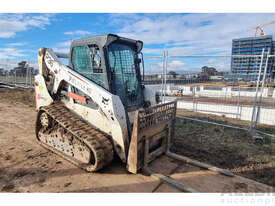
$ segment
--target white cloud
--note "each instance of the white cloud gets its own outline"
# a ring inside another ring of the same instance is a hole
[[[69,53],[70,52],[70,48],[61,48],[56,47],[52,48],[54,52],[65,53]]]
[[[71,42],[70,40],[68,41],[66,41],[58,43],[53,47],[53,50],[56,52],[64,53],[68,53],[70,52],[70,48]]]
[[[72,31],[64,32],[65,35],[69,35],[74,36],[74,35],[83,36],[91,34],[91,32],[82,30],[75,30],[77,31]]]
[[[24,46],[28,44],[25,42],[13,42],[15,43],[10,43],[6,44],[6,46],[11,47],[15,47]]]
[[[168,61],[167,70],[170,71],[174,71],[178,73],[197,73],[201,72],[201,68],[204,66],[214,67],[219,71],[229,71],[230,69],[230,65],[231,59],[229,58],[199,58],[187,57],[185,58],[170,58]],[[150,74],[159,74],[163,72],[163,60],[162,58],[154,59],[149,58],[145,58],[145,73]]]
[[[70,39],[69,41],[61,42],[56,45],[59,47],[70,47],[71,43]]]
[[[0,59],[12,58],[19,57],[25,57],[26,55],[24,50],[18,49],[11,47],[9,48],[0,48]]]
[[[190,14],[186,15],[174,14],[158,14],[139,15],[133,14],[132,17],[129,13],[125,19],[120,15],[111,15],[112,22],[110,22],[120,26],[118,33],[123,36],[144,41],[145,45],[152,44],[162,44],[164,48],[168,48],[172,54],[179,55],[184,53],[191,55],[207,52],[230,53],[232,40],[234,38],[245,37],[254,35],[254,30],[248,28],[252,27],[269,21],[275,19],[275,14],[251,14],[247,13],[237,14],[216,14]],[[264,27],[266,34],[275,34],[275,24]],[[163,48],[154,50],[160,54]],[[148,52],[153,50],[147,50]]]
[[[218,55],[231,54],[232,39],[244,37],[254,36],[255,30],[251,29],[252,27],[275,19],[275,14],[269,13],[264,14],[258,13],[243,13],[239,14],[221,13],[219,14],[212,13],[208,14],[189,14],[185,15],[179,14],[141,14],[143,15],[133,14],[117,15],[111,14],[111,24],[119,25],[118,34],[123,36],[144,41],[143,53],[147,56],[158,55],[163,55],[163,51],[167,49],[169,56],[188,55]],[[200,70],[201,66],[207,65],[216,67],[220,71],[226,71],[230,70],[230,58],[219,58],[214,61],[212,57],[208,59],[183,58],[179,60],[185,62],[185,67],[176,67],[174,59],[170,59],[175,64],[171,64],[169,68],[180,71],[189,71]],[[275,24],[264,27],[265,34],[272,34],[275,40]],[[162,66],[150,66],[150,70],[161,72]]]
[[[50,24],[50,17],[53,15],[45,14],[34,15],[26,14],[0,14],[0,38],[8,38],[13,37],[15,36],[17,32],[25,31],[30,29],[32,28],[36,28],[45,29],[45,26]]]
[[[170,71],[176,71],[174,72],[181,71],[189,72],[187,71],[189,67],[187,65],[185,62],[178,60],[172,60],[170,61],[169,61],[167,65],[167,69]],[[158,65],[161,69],[163,67],[163,63],[161,62],[159,62]]]
[[[12,69],[17,66],[18,60],[11,59],[7,60],[1,60],[0,58],[0,68],[8,69]]]
[[[172,66],[181,67],[185,65],[186,64],[182,61],[176,60],[172,60],[174,61],[168,62],[168,66]]]
[[[200,72],[200,67],[195,68],[190,66],[189,64],[184,61],[178,60],[169,60],[167,66],[167,71],[174,71],[180,73],[195,73]],[[156,60],[150,63],[147,62],[146,66],[145,67],[145,73],[148,74],[159,74],[163,72],[163,60],[161,59],[157,60]]]
[[[62,53],[69,53],[70,49],[70,45],[71,45],[72,40],[73,39],[57,43],[53,48],[54,51]],[[74,31],[64,32],[65,35],[68,35],[76,37],[84,36],[92,33],[87,31],[81,30],[78,30]]]

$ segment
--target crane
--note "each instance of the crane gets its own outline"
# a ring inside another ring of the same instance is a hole
[[[255,38],[257,34],[258,29],[259,31],[260,29],[260,36],[264,36],[265,34],[263,30],[263,27],[268,25],[273,24],[275,23],[275,20],[262,24],[256,26],[251,28],[251,29],[255,29],[256,30],[255,33]]]

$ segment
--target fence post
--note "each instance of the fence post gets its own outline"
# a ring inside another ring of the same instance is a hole
[[[268,51],[266,59],[265,67],[263,76],[261,90],[259,100],[257,109],[256,118],[254,124],[254,129],[256,129],[260,113],[260,109],[262,100],[262,95],[264,90],[264,86],[266,78],[266,74],[267,70],[269,57],[270,49],[268,49]]]
[[[27,86],[28,77],[27,73],[28,75],[28,66],[26,64],[26,68],[25,79],[25,86]]]
[[[165,76],[164,81],[164,92],[165,90],[164,95],[164,101],[165,103],[165,99],[167,90],[166,84],[167,80],[167,73],[168,59],[168,51],[166,51],[165,56],[165,74],[164,78]]]
[[[32,83],[32,71],[30,65],[30,59],[29,61],[28,67],[29,69],[29,85],[27,86],[31,87]]]
[[[197,111],[196,110],[195,99],[194,88],[192,89],[193,103],[193,112]],[[191,85],[190,88],[191,90]]]
[[[239,118],[240,119],[241,118],[240,109],[240,84],[238,87],[238,93],[237,106],[237,116],[236,114],[237,120]]]
[[[14,84],[16,84],[16,69],[15,72]]]
[[[31,75],[31,71],[29,65],[28,66],[28,86],[27,84],[28,88],[31,83],[31,78],[30,80]]]
[[[161,100],[163,103],[164,99],[164,78],[165,64],[165,50],[163,53],[163,63],[162,78],[161,93]]]
[[[263,59],[264,55],[265,48],[263,48],[262,52],[260,65],[258,75],[256,90],[255,95],[253,106],[252,114],[250,124],[249,131],[252,132],[254,131],[252,131],[253,129],[253,124],[255,117],[255,115],[256,105],[258,92],[260,79],[262,68]]]

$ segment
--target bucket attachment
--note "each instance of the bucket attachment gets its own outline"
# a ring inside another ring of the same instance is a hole
[[[154,106],[149,108],[137,110],[135,114],[135,117],[130,144],[129,153],[128,151],[127,167],[128,171],[132,173],[137,173],[139,169],[146,169],[149,162],[153,160],[164,153],[168,152],[171,146],[171,141],[173,137],[174,133],[175,122],[176,114],[176,109],[177,101],[166,103]]]

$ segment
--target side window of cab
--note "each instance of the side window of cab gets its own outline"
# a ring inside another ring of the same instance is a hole
[[[100,51],[97,45],[91,45],[87,46],[77,46],[73,48],[72,55],[72,62],[74,70],[90,80],[94,82],[98,85],[106,89],[108,88],[108,85],[105,73],[103,72],[102,63],[102,59]]]

